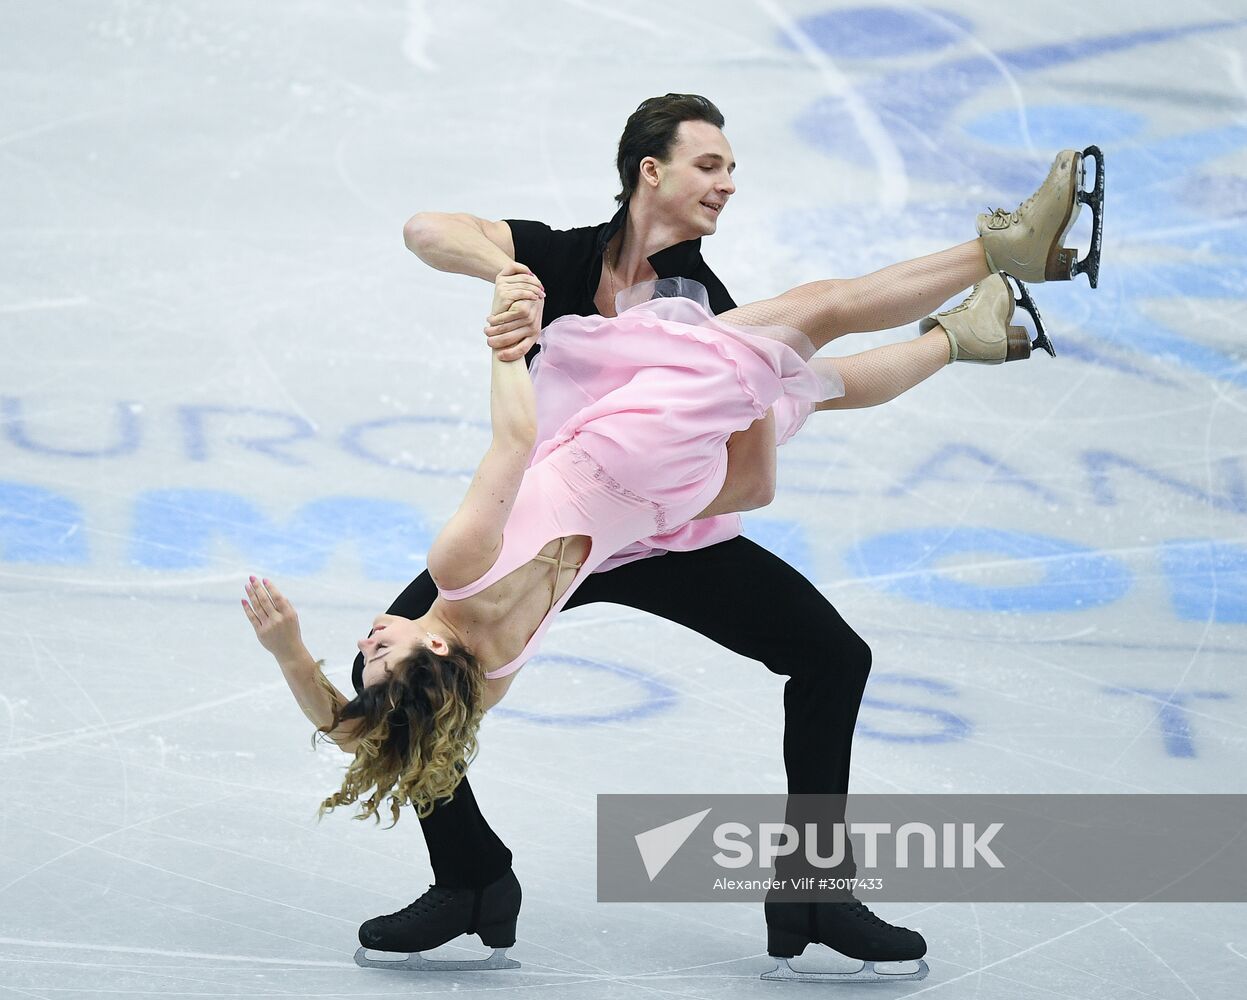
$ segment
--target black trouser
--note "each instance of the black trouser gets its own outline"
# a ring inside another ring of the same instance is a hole
[[[603,573],[590,575],[568,602],[568,608],[603,602],[628,606],[678,623],[741,655],[761,661],[771,672],[789,677],[784,690],[785,725],[783,751],[789,793],[847,793],[852,736],[871,661],[870,649],[815,587],[788,564],[748,539],[740,537],[705,549],[644,559]],[[436,882],[450,887],[481,886],[497,879],[511,864],[511,853],[484,820],[465,777],[450,801],[442,801],[422,823]],[[426,613],[437,593],[427,571],[409,585],[389,609],[392,614],[414,618]]]

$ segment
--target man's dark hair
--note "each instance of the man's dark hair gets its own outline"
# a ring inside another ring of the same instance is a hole
[[[617,157],[617,166],[622,188],[615,200],[620,204],[626,202],[635,191],[639,178],[639,164],[645,157],[652,156],[664,162],[668,161],[681,123],[685,121],[704,121],[721,129],[724,125],[723,115],[711,101],[699,95],[671,93],[643,101],[628,119],[620,139]]]

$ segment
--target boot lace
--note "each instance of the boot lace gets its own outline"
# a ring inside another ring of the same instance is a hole
[[[856,917],[872,926],[890,930],[902,929],[890,924],[875,914],[861,901],[852,897],[840,904]]]
[[[427,891],[414,901],[402,909],[382,918],[387,921],[395,921],[410,916],[420,916],[437,910],[454,896],[455,890],[435,885],[430,885]]]
[[[996,229],[1006,228],[1021,221],[1021,214],[1029,205],[1033,201],[1033,197],[1022,204],[1019,208],[1009,212],[1004,209],[991,210],[989,206],[990,217],[987,224],[989,228]]]
[[[988,223],[989,227],[995,229],[1001,229],[1020,222],[1022,216],[1033,204],[1043,190],[1044,184],[1014,210],[1010,212],[1002,208],[993,210],[989,207],[990,219]]]

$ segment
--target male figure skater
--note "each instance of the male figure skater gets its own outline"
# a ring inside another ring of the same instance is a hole
[[[530,220],[489,221],[464,214],[418,213],[404,228],[406,246],[429,266],[493,282],[500,273],[528,270],[544,284],[545,300],[520,302],[489,320],[484,332],[505,360],[531,355],[541,327],[564,314],[615,316],[616,293],[645,280],[684,276],[705,285],[715,314],[736,306],[729,293],[701,256],[701,239],[715,233],[719,217],[735,192],[733,152],[722,131],[724,119],[712,102],[695,95],[670,94],[643,102],[626,123],[616,158],[622,187],[615,216],[601,225],[560,231]],[[609,602],[643,610],[683,625],[789,679],[785,683],[783,753],[790,794],[846,794],[853,732],[871,661],[870,649],[815,587],[791,566],[740,534],[737,514],[706,517],[653,543],[666,554],[632,561],[589,577],[567,606]],[[1082,164],[1071,153],[1019,213],[979,217],[980,239],[856,279],[815,282],[807,286],[809,315],[835,333],[889,329],[913,321],[996,270],[991,259],[1010,261],[1009,273],[1030,281],[1074,275],[1053,273],[1052,258],[1073,221],[1067,208]],[[364,922],[359,939],[366,948],[396,952],[426,951],[483,927],[513,926],[521,902],[510,851],[485,821],[466,776],[453,795],[420,820],[435,878],[430,890],[402,911]],[[785,958],[815,941],[863,961],[920,959],[927,946],[919,933],[885,923],[849,894],[838,900],[815,903],[767,901],[769,951]],[[395,600],[389,613],[414,618],[426,613],[437,592],[426,571]],[[723,510],[750,509],[754,497],[725,498]],[[856,869],[850,855],[840,868],[819,875],[850,878]],[[362,655],[356,658],[354,684],[361,688]],[[497,949],[514,942],[485,940]]]

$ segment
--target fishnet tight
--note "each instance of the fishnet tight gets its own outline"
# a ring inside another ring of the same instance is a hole
[[[882,330],[903,326],[925,317],[953,295],[988,276],[989,272],[981,242],[976,240],[940,252],[889,266],[859,278],[822,280],[799,286],[774,298],[749,304],[719,315],[724,322],[746,326],[782,325],[796,328],[809,337],[817,350],[844,334]],[[939,327],[919,338],[839,358],[816,358],[811,365],[817,370],[834,370],[845,381],[845,396],[818,404],[818,409],[862,408],[889,401],[934,374],[949,361],[949,341]]]
[[[818,410],[858,408],[873,406],[886,402],[912,388],[944,367],[949,362],[950,348],[948,337],[941,328],[937,327],[915,339],[870,350],[845,357],[812,359],[811,366],[817,371],[833,371],[839,374],[845,385],[845,396],[824,401],[816,405]]]
[[[723,321],[744,326],[784,325],[798,329],[813,341],[816,350],[844,334],[893,329],[922,319],[955,294],[985,278],[990,274],[980,240],[974,240],[928,256],[895,264],[858,278],[822,280],[799,286],[771,299],[755,302],[721,314]]]

